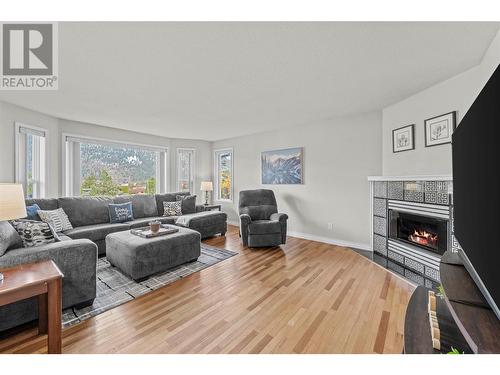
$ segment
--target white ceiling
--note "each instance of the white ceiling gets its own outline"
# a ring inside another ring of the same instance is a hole
[[[215,140],[303,124],[332,117],[377,110],[468,69],[479,63],[499,28],[500,23],[384,23],[306,23],[96,23],[59,23],[59,90],[52,92],[0,92],[0,99],[58,117],[171,137]]]

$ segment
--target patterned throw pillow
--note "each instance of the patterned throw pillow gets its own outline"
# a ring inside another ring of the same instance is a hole
[[[183,215],[188,214],[196,213],[196,195],[177,195],[176,197],[176,201],[180,201],[182,202],[181,206],[181,210]]]
[[[38,214],[43,222],[45,222],[52,226],[55,232],[62,232],[67,230],[74,229],[66,214],[62,208],[59,208],[55,210],[38,210]]]
[[[163,216],[178,216],[182,215],[181,204],[182,206],[182,201],[170,202],[168,202],[164,201],[163,204],[164,208],[164,212]]]
[[[44,222],[29,220],[15,220],[10,223],[16,230],[22,240],[24,247],[34,247],[43,245],[55,242],[59,240],[53,229],[48,223]]]
[[[110,223],[120,223],[128,221],[134,220],[133,215],[132,202],[125,202],[127,203],[115,204],[109,204],[108,207],[110,219]]]

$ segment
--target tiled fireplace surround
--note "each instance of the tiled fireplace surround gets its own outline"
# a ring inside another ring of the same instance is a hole
[[[431,176],[393,177],[376,176],[369,177],[372,208],[371,222],[372,248],[375,257],[382,259],[383,265],[419,285],[434,289],[439,282],[439,267],[440,255],[429,252],[408,244],[404,245],[389,238],[389,209],[401,207],[420,210],[424,216],[430,212],[448,221],[448,249],[456,248],[458,245],[453,235],[452,179],[448,176]]]

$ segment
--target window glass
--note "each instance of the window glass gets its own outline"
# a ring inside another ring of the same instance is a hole
[[[158,152],[138,148],[122,147],[112,145],[92,143],[80,143],[81,182],[80,191],[81,195],[90,195],[90,196],[101,195],[146,194],[156,194]]]

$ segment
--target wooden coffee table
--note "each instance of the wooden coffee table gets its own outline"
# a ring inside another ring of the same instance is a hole
[[[61,288],[63,275],[55,263],[51,260],[42,261],[42,262],[20,265],[6,269],[0,270],[4,276],[4,280],[0,282],[0,306],[9,304],[32,297],[38,296],[39,320],[38,328],[39,334],[48,334],[48,354],[61,354],[61,319],[62,303]]]

